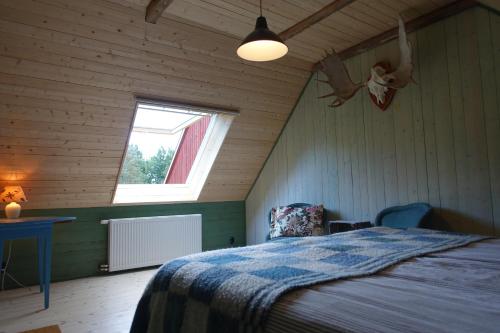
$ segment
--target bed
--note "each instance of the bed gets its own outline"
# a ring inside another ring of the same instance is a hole
[[[420,229],[404,230],[380,227],[333,235],[282,240],[254,246],[208,252],[171,261],[160,268],[156,276],[152,279],[138,305],[131,332],[352,332],[497,332],[500,325],[500,240],[471,235],[464,235]],[[297,277],[285,270],[285,266],[302,272]],[[266,269],[279,271],[276,276],[270,276]],[[228,270],[245,272],[242,274],[226,274]],[[240,276],[249,274],[257,279],[249,280]],[[205,272],[223,268],[211,276]],[[268,284],[262,284],[261,278],[265,278]],[[264,258],[260,258],[261,253],[266,253]],[[242,262],[241,257],[248,258]]]

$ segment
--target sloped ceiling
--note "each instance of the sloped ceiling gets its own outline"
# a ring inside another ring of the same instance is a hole
[[[312,62],[316,62],[324,57],[324,52],[334,47],[338,52],[397,26],[397,15],[401,13],[407,21],[430,12],[455,1],[454,0],[356,0],[328,17],[322,21],[310,27],[298,35],[287,41],[292,56]],[[162,16],[182,18],[240,38],[244,37],[254,28],[256,16],[259,12],[259,0],[186,0],[178,1],[174,0],[165,11]],[[263,15],[267,18],[271,29],[277,33],[286,29],[331,3],[334,0],[263,0]],[[126,0],[130,5],[138,9],[145,8],[150,0]]]
[[[219,154],[201,195],[201,201],[243,200],[271,149],[309,76],[312,64],[323,57],[324,50],[332,47],[341,50],[395,26],[395,15],[403,10],[409,18],[432,10],[448,2],[440,0],[385,0],[381,1],[359,0],[289,41],[290,55],[270,63],[249,63],[237,58],[235,51],[242,37],[252,30],[258,10],[258,1],[230,0],[175,0],[155,25],[144,22],[144,15],[148,0],[15,0],[0,0],[0,186],[19,183],[25,189],[29,201],[24,208],[89,207],[110,205],[133,114],[135,96],[150,97],[237,109],[241,112],[234,123]],[[273,30],[281,31],[327,4],[330,0],[301,1],[297,0],[264,0],[264,11]]]

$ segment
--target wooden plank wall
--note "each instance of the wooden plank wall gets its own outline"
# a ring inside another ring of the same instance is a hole
[[[202,214],[202,247],[203,251],[229,247],[231,237],[235,238],[235,246],[242,246],[246,244],[245,233],[245,214],[244,201],[218,203],[198,203],[163,205],[80,208],[44,210],[23,210],[23,216],[76,216],[77,220],[73,223],[58,224],[54,226],[53,242],[52,281],[60,281],[101,274],[98,270],[99,265],[107,262],[108,226],[99,224],[102,219],[153,216],[195,214]],[[14,241],[12,255],[8,272],[25,285],[38,284],[36,265],[36,241],[32,239]],[[8,287],[14,286],[9,279],[5,279]],[[8,244],[6,244],[4,253],[8,253]]]
[[[134,110],[134,96],[152,97],[240,110],[240,116],[234,121],[201,194],[201,201],[243,200],[277,137],[309,75],[310,63],[290,57],[272,63],[262,64],[245,62],[237,57],[235,51],[241,39],[175,17],[161,18],[155,26],[144,22],[144,9],[131,8],[121,1],[89,0],[0,0],[0,187],[10,184],[21,184],[25,189],[29,200],[25,208],[98,207],[110,205]]]
[[[300,202],[325,203],[331,218],[373,220],[378,211],[389,206],[420,201],[429,202],[451,225],[454,230],[500,235],[500,15],[478,7],[410,34],[410,39],[414,47],[415,77],[418,84],[411,84],[397,94],[389,109],[383,112],[372,105],[366,89],[339,109],[327,108],[327,101],[315,98],[328,92],[330,88],[312,78],[246,201],[247,221],[247,243],[263,242],[268,231],[267,214],[272,206]],[[346,65],[355,81],[369,77],[369,68],[378,61],[388,59],[394,64],[399,60],[396,42],[392,42],[348,60]]]

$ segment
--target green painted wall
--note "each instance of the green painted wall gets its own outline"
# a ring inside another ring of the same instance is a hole
[[[22,216],[77,216],[76,222],[55,225],[53,237],[53,266],[52,281],[59,281],[101,274],[97,270],[99,265],[107,262],[107,225],[99,224],[102,219],[185,214],[202,214],[202,246],[204,251],[221,248],[229,247],[229,237],[234,236],[236,246],[246,245],[245,230],[245,204],[242,200],[234,202],[170,204],[166,205],[124,206],[89,208],[37,210],[29,210],[23,211]],[[8,272],[25,285],[38,284],[36,260],[36,240],[14,240],[12,257]],[[11,288],[12,284],[8,280],[7,286]],[[7,255],[5,251],[4,261]]]
[[[300,202],[324,203],[332,219],[365,219],[373,221],[377,213],[385,207],[419,201],[429,202],[443,218],[449,221],[453,230],[494,235],[500,234],[500,15],[479,6],[459,14],[436,23],[409,35],[414,51],[414,78],[418,83],[409,85],[397,93],[390,107],[384,113],[371,103],[367,89],[363,89],[352,99],[339,108],[328,108],[331,99],[316,98],[331,92],[331,87],[317,81],[317,76],[313,75],[247,199],[247,244],[263,242],[268,232],[267,214],[272,206]],[[393,41],[347,60],[346,65],[355,82],[368,79],[370,68],[379,61],[388,60],[395,65],[399,60],[398,41]]]

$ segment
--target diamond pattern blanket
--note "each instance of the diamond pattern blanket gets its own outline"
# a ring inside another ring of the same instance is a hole
[[[260,332],[264,326],[266,317],[273,303],[284,293],[293,289],[343,278],[357,277],[375,273],[389,266],[413,257],[466,245],[485,238],[481,236],[451,233],[422,229],[409,229],[405,230],[378,227],[325,236],[284,238],[258,245],[206,252],[175,259],[163,265],[148,285],[138,305],[130,332],[208,333],[219,332]]]

